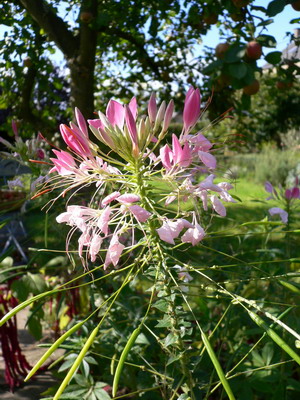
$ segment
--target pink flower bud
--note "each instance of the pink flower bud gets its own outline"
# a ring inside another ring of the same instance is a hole
[[[131,112],[130,108],[126,105],[125,106],[125,117],[126,125],[128,129],[131,139],[133,146],[138,146],[137,130],[135,121]]]
[[[12,120],[12,129],[14,133],[15,137],[16,138],[18,138],[19,137],[17,124],[15,120]]]
[[[158,129],[158,128],[163,120],[164,118],[165,113],[166,109],[166,103],[167,102],[163,101],[160,106],[158,111],[157,114],[155,122],[154,130]]]
[[[167,131],[168,128],[172,118],[174,110],[174,102],[175,101],[171,100],[168,105],[165,114],[163,124],[163,130],[164,132]]]
[[[156,96],[154,92],[153,92],[150,97],[150,99],[148,105],[148,111],[149,119],[151,124],[154,124],[156,117],[157,111]]]
[[[184,129],[185,133],[189,133],[188,132],[195,124],[197,122],[200,115],[200,104],[201,102],[200,97],[200,93],[199,88],[195,89],[191,86],[189,90],[187,93],[184,106],[183,115]]]

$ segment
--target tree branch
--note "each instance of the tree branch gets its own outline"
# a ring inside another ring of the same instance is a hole
[[[148,53],[145,48],[145,43],[138,39],[128,32],[125,32],[115,27],[110,27],[106,33],[111,34],[117,35],[118,37],[122,38],[131,43],[135,46],[139,53],[141,57],[140,58],[140,62],[145,66],[147,64],[154,73],[158,79],[162,80],[163,78],[161,71],[161,67],[162,67],[161,63],[155,61]]]
[[[58,17],[53,9],[46,1],[42,0],[20,0],[20,2],[27,11],[31,16],[38,24],[49,36],[56,44],[68,59],[69,58],[73,57],[78,47],[78,41],[69,30],[65,22],[59,17]]]

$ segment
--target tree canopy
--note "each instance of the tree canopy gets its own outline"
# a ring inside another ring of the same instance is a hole
[[[91,117],[95,109],[111,97],[127,99],[138,92],[147,95],[156,87],[160,87],[161,96],[176,93],[175,100],[179,103],[183,101],[183,87],[189,84],[198,85],[205,75],[203,93],[208,96],[213,89],[215,93],[213,112],[223,111],[234,104],[239,111],[234,91],[244,88],[241,106],[245,108],[249,102],[249,90],[261,72],[256,63],[266,48],[276,46],[276,39],[268,34],[267,29],[274,16],[282,11],[290,2],[294,8],[297,2],[285,0],[273,0],[262,6],[257,6],[254,1],[240,0],[182,0],[73,0],[68,2],[56,0],[4,0],[1,5],[0,22],[9,27],[1,42],[1,69],[0,88],[2,96],[1,107],[9,110],[11,116],[20,120],[31,129],[53,130],[70,107],[78,106],[86,117]],[[223,40],[217,49],[207,47],[204,55],[197,54],[198,45],[213,25],[218,25]],[[65,62],[65,70],[61,71],[52,60],[57,47],[62,52]],[[267,55],[266,60],[275,66],[283,63],[280,52],[274,51]],[[298,70],[295,63],[289,67],[292,80]],[[295,18],[293,22],[298,23],[300,19]],[[97,92],[97,105],[94,97]]]

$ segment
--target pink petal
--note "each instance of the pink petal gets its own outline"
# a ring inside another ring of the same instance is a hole
[[[221,182],[216,185],[222,189],[222,190],[226,190],[227,191],[233,189],[234,186],[232,185],[228,182]]]
[[[267,192],[272,194],[274,191],[273,185],[269,182],[267,180],[265,183],[265,189]]]
[[[205,138],[205,136],[200,133],[199,133],[195,136],[191,137],[190,142],[195,143],[197,150],[201,150],[202,151],[207,152],[211,149],[213,145],[212,144],[209,140]]]
[[[88,138],[88,131],[85,119],[80,111],[76,106],[75,109],[75,114],[78,125],[82,133]]]
[[[169,146],[167,144],[160,149],[160,153],[161,161],[163,165],[167,170],[171,169],[172,165],[171,166],[170,156],[172,153],[172,152]]]
[[[205,236],[205,232],[201,226],[197,223],[196,223],[194,227],[195,228],[189,228],[181,238],[182,242],[189,243],[190,243],[194,246],[200,242],[204,237]]]
[[[182,167],[187,167],[191,164],[192,160],[192,155],[191,150],[188,143],[185,143],[185,144],[182,150],[180,161],[179,165]]]
[[[164,221],[162,227],[156,230],[161,240],[174,245],[175,243],[173,239],[173,234],[170,227],[169,227],[168,223]]]
[[[278,214],[280,217],[283,223],[287,223],[288,221],[288,213],[284,210],[278,207],[273,207],[268,210],[271,216],[276,215]]]
[[[133,116],[129,107],[125,105],[125,117],[126,125],[128,129],[133,145],[137,146],[138,144],[138,140],[136,124]]]
[[[211,174],[205,178],[198,186],[201,190],[211,190],[217,192],[221,192],[222,190],[219,186],[213,183],[213,181],[215,177],[215,175]]]
[[[106,235],[108,234],[108,226],[110,218],[111,209],[108,205],[102,212],[101,216],[99,218],[97,223],[97,227]]]
[[[173,160],[174,164],[178,164],[179,163],[181,159],[182,149],[179,141],[176,135],[174,134],[172,134],[172,144]]]
[[[106,113],[106,115],[109,121],[114,128],[116,125],[121,129],[123,129],[125,113],[125,109],[124,108],[121,104],[116,101],[112,100],[110,100],[107,106]]]
[[[128,106],[134,119],[135,121],[137,117],[137,102],[135,97],[133,97],[130,102]]]
[[[106,269],[108,265],[112,264],[111,263],[115,266],[118,264],[120,257],[125,246],[120,243],[117,235],[113,235],[109,247],[107,251],[104,267]]]
[[[119,196],[117,200],[121,203],[126,204],[128,204],[140,201],[140,196],[139,196],[135,194],[125,194],[123,195]]]
[[[217,213],[223,217],[227,216],[226,215],[226,209],[222,203],[218,198],[216,195],[214,195],[210,197],[214,209]]]
[[[205,165],[209,168],[215,169],[216,167],[216,160],[214,156],[207,152],[204,152],[199,150],[198,153],[199,156],[204,165]]]
[[[69,223],[70,221],[71,213],[69,212],[64,212],[60,214],[56,217],[56,221],[59,223]]]
[[[88,246],[90,242],[90,235],[86,233],[84,233],[79,237],[78,242],[79,244],[78,249],[80,257],[82,256],[83,246]]]
[[[107,196],[102,200],[101,205],[104,206],[108,204],[119,197],[121,195],[120,192],[116,191],[112,193]]]
[[[299,198],[300,194],[300,191],[298,187],[293,187],[292,190],[292,198]]]
[[[94,234],[90,243],[89,252],[91,259],[91,260],[93,263],[96,259],[96,257],[99,252],[103,240],[104,239],[99,236],[100,235]]]
[[[290,189],[286,189],[285,194],[286,199],[291,199],[292,197],[292,190]]]
[[[104,125],[100,119],[92,119],[94,120],[89,119],[88,121],[89,125],[97,129],[102,128],[103,130],[104,126]]]
[[[128,207],[130,208],[129,209],[133,214],[138,221],[144,223],[151,215],[151,213],[138,205],[133,205]]]

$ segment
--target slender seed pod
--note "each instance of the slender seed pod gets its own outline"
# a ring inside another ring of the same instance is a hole
[[[128,354],[135,342],[140,332],[141,328],[139,327],[133,331],[126,345],[123,350],[117,366],[116,371],[114,377],[112,393],[113,397],[115,398],[118,387],[118,385],[122,370]]]

